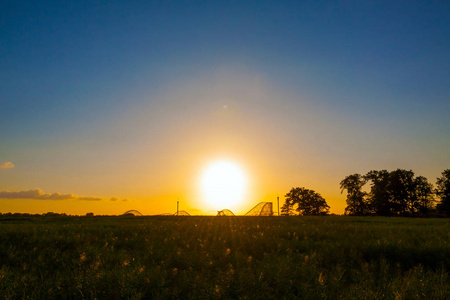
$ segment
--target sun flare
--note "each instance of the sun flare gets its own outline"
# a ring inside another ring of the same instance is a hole
[[[201,188],[204,200],[211,208],[217,209],[232,208],[242,202],[247,188],[247,178],[244,172],[240,166],[232,161],[225,160],[221,160],[212,163],[203,171],[201,179]]]

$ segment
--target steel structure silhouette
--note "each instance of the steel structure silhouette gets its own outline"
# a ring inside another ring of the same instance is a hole
[[[139,216],[143,216],[143,214],[136,210],[130,210],[126,211],[126,212],[122,214],[122,216],[129,215]]]
[[[245,214],[245,216],[272,216],[273,214],[273,207],[272,202],[261,202],[258,204]]]
[[[233,212],[227,209],[224,209],[220,211],[219,210],[217,216],[235,216]]]

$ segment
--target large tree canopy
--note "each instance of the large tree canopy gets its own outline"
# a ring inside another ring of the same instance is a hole
[[[340,183],[341,193],[345,190],[347,190],[347,206],[344,213],[351,215],[365,215],[370,213],[369,206],[366,197],[367,193],[362,191],[362,188],[366,182],[365,178],[358,173],[347,176]]]
[[[418,213],[426,214],[430,211],[433,205],[433,188],[426,178],[422,176],[414,177],[414,172],[410,170],[398,169],[390,172],[386,170],[372,170],[365,175],[355,174],[345,177],[341,182],[341,191],[347,190],[347,205],[345,212],[351,215],[359,215],[372,214],[388,216],[391,215],[410,215],[414,216]],[[363,187],[366,183],[370,183],[370,193],[363,192]]]
[[[329,207],[326,202],[324,198],[319,194],[312,190],[307,189],[303,187],[295,187],[297,188],[292,188],[290,192],[285,195],[286,199],[284,204],[282,207],[282,214],[287,215],[297,214],[293,211],[295,210],[299,215],[324,215],[328,213]]]
[[[450,216],[450,169],[446,169],[448,170],[443,171],[441,177],[437,178],[436,189],[436,194],[440,201],[437,206],[437,209],[448,216]]]

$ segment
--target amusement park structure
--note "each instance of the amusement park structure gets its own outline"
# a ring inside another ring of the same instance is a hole
[[[258,204],[245,214],[245,216],[272,216],[273,214],[273,207],[272,202],[261,202]]]
[[[273,207],[273,202],[260,202],[245,214],[244,216],[274,216]],[[177,200],[177,211],[174,213],[170,213],[160,214],[160,216],[191,216],[188,212],[184,210],[179,210],[179,203]],[[136,210],[129,210],[125,212],[120,216],[143,216],[143,214]],[[224,210],[218,211],[217,216],[236,216],[231,210],[227,209],[222,209]]]
[[[123,216],[143,216],[143,214],[136,210],[130,210],[126,211],[126,212],[121,215]]]
[[[245,214],[245,216],[271,216],[274,214],[273,211],[273,207],[272,202],[261,202],[258,204]],[[235,214],[231,211],[227,209],[223,209],[225,210],[218,211],[217,217],[218,216],[235,216]]]
[[[223,209],[225,210],[218,211],[217,217],[218,216],[235,216],[233,212],[227,209]]]

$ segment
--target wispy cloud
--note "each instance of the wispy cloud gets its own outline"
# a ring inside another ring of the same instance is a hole
[[[113,197],[109,200],[112,201],[128,201],[128,199],[120,199],[116,197]]]
[[[77,200],[92,201],[98,201],[102,200],[101,198],[97,197],[80,197],[76,198]]]
[[[2,162],[4,163],[0,163],[0,168],[13,168],[16,166],[11,162]]]
[[[36,188],[31,190],[25,191],[14,192],[4,191],[0,192],[0,199],[25,199],[48,200],[77,200],[94,201],[98,201],[102,198],[94,197],[84,197],[73,194],[68,194],[54,193],[50,194],[48,193],[44,193],[40,188]]]

